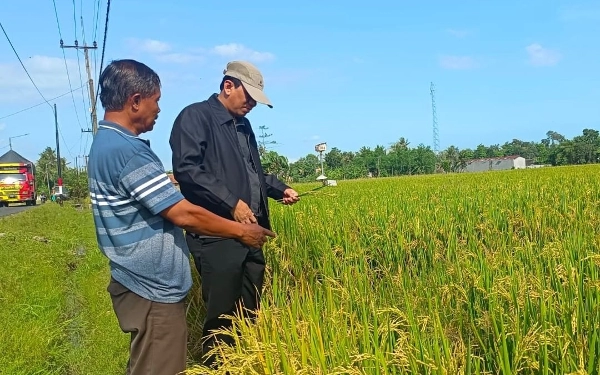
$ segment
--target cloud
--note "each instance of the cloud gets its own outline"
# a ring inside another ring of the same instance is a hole
[[[171,46],[169,43],[157,40],[150,39],[146,39],[128,38],[126,43],[131,47],[137,51],[142,52],[153,54],[160,54],[165,53],[171,50]]]
[[[2,123],[0,123],[0,131],[4,130],[6,126],[6,124]]]
[[[534,66],[553,66],[557,64],[562,58],[561,54],[557,51],[545,48],[539,44],[535,43],[529,45],[525,48],[527,53],[529,57],[529,63]]]
[[[270,61],[274,60],[275,55],[269,52],[260,52],[247,47],[238,43],[231,43],[214,46],[210,48],[197,47],[187,48],[183,50],[178,50],[169,42],[151,39],[128,38],[126,41],[127,46],[136,52],[150,54],[158,61],[168,63],[186,64],[206,61],[211,56],[215,57],[226,58],[230,60],[237,59],[252,61],[257,63]]]
[[[183,52],[175,51],[173,46],[168,42],[151,39],[126,38],[126,44],[136,52],[149,54],[153,56],[157,61],[167,63],[184,64],[203,61],[204,57],[198,51],[191,49]]]
[[[446,32],[451,35],[458,38],[463,38],[470,34],[470,32],[466,30],[462,29],[455,29],[449,28],[451,29],[446,29]]]
[[[212,48],[210,51],[213,54],[230,59],[238,59],[247,60],[255,62],[263,62],[272,61],[275,57],[273,53],[267,52],[261,52],[253,50],[241,44],[235,43],[230,43],[228,44],[218,45]]]
[[[23,59],[23,63],[34,81],[44,96],[48,99],[62,94],[69,91],[69,82],[65,67],[65,61],[63,58],[39,55],[35,55],[29,58]],[[41,101],[42,99],[18,62],[0,64],[0,87],[4,88],[0,92],[0,102],[8,102],[12,103],[23,102],[31,102],[31,100],[36,98]],[[82,77],[86,77],[83,60],[79,66],[77,60],[71,59],[67,59],[66,64],[68,68],[72,88],[75,89],[81,86],[78,69],[81,68]]]
[[[444,55],[439,58],[439,64],[442,68],[446,69],[457,70],[463,70],[472,69],[478,67],[478,64],[475,59],[469,56],[460,56]]]

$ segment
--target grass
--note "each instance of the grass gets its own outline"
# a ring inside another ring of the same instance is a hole
[[[255,325],[236,320],[236,348],[221,347],[222,368],[215,372],[190,364],[189,374],[365,374],[598,374],[600,351],[599,327],[600,247],[600,194],[599,165],[487,173],[346,181],[305,196],[299,204],[290,207],[272,204],[272,222],[279,236],[266,246],[267,278],[262,310]],[[108,273],[106,261],[97,249],[90,212],[48,204],[0,221],[0,319],[6,323],[0,334],[0,369],[11,374],[122,374],[127,357],[127,336],[120,332],[106,290]],[[203,313],[197,275],[188,300],[191,360],[197,359]],[[309,184],[297,186],[302,192],[318,185]]]
[[[79,211],[66,205],[60,209],[56,204],[49,203],[20,214],[0,219],[0,272],[0,321],[5,322],[0,334],[0,368],[3,373],[18,375],[43,374],[122,374],[127,357],[127,338],[120,332],[105,289],[108,282],[108,275],[106,262],[97,249],[90,211]]]

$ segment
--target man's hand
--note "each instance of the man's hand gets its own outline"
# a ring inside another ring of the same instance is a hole
[[[255,248],[261,248],[268,239],[268,237],[276,237],[275,233],[269,230],[264,228],[257,224],[248,224],[243,226],[243,231],[242,235],[239,239],[239,241],[250,247]]]
[[[246,224],[258,223],[253,213],[247,204],[243,200],[239,200],[235,207],[230,211],[235,221]]]
[[[298,193],[293,189],[289,188],[284,191],[284,195],[282,201],[282,203],[286,205],[290,205],[294,204],[300,200]]]

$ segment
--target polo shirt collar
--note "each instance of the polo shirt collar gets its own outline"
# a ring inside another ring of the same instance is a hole
[[[138,139],[150,146],[150,141],[148,140],[143,139],[136,135],[128,129],[124,127],[117,123],[109,121],[103,120],[102,120],[98,122],[99,128],[104,128],[109,130],[116,131],[125,135],[126,136]]]

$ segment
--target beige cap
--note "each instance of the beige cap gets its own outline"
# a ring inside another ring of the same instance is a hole
[[[255,66],[248,62],[244,61],[233,61],[228,63],[226,68],[223,73],[224,75],[239,79],[248,93],[256,102],[261,103],[273,108],[272,104],[263,91],[264,88],[263,77],[259,70]]]

